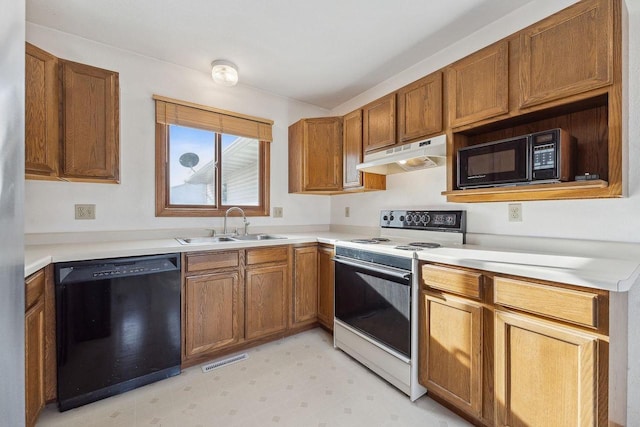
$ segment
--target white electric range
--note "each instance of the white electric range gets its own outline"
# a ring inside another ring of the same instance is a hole
[[[380,213],[381,235],[372,238],[336,242],[335,269],[335,297],[334,346],[344,351],[408,395],[413,402],[427,391],[418,382],[418,263],[416,252],[441,247],[454,247],[464,244],[466,228],[466,211],[436,210],[385,210]]]

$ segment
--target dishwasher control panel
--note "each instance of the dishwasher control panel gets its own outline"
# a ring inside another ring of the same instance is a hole
[[[56,273],[56,281],[61,284],[78,282],[90,280],[95,280],[151,274],[180,270],[180,254],[165,255],[151,256],[129,258],[85,261],[77,262],[61,263],[57,264]]]

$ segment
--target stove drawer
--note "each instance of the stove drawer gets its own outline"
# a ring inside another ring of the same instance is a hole
[[[476,299],[481,299],[481,290],[484,276],[480,273],[458,269],[428,264],[423,264],[421,270],[421,282],[425,288],[435,289]]]

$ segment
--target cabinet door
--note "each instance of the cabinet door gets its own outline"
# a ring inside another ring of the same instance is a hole
[[[411,84],[401,89],[397,92],[398,102],[398,143],[404,143],[409,142],[442,131],[442,72],[438,71]]]
[[[294,248],[294,275],[293,298],[293,316],[292,323],[296,325],[313,322],[317,320],[318,295],[318,254],[317,245],[307,247]]]
[[[333,247],[323,246],[318,247],[318,319],[320,323],[331,330],[333,330],[334,314],[334,261],[332,260],[334,253]]]
[[[508,42],[504,41],[490,46],[475,53],[455,63],[448,68],[449,120],[452,127],[468,124],[509,112],[508,87]]]
[[[357,110],[344,116],[343,121],[343,188],[362,187],[362,173],[356,169],[356,165],[362,162],[363,154],[362,117],[362,110]]]
[[[521,61],[520,66],[521,101],[520,106],[525,107],[569,96],[610,84],[613,76],[613,15],[611,11],[611,1],[603,0],[588,0],[581,2],[574,7],[559,13],[522,32],[520,36]]]
[[[496,425],[513,427],[560,426],[597,426],[598,360],[598,339],[588,334],[565,327],[515,314],[496,311],[495,377]]]
[[[481,417],[482,407],[482,308],[478,303],[444,294],[433,296],[422,290],[421,294],[420,323],[419,371],[420,383],[432,392],[464,411],[476,417]]]
[[[63,157],[61,176],[68,179],[91,180],[106,182],[119,182],[119,90],[117,73],[69,61],[62,60],[62,101]]]
[[[58,87],[58,61],[56,57],[28,43],[26,47],[25,80],[25,172],[27,178],[46,179],[57,179],[59,158],[58,153],[59,144],[58,133],[59,126],[58,111],[59,94]]]
[[[246,276],[245,338],[251,339],[283,331],[287,328],[289,307],[287,295],[288,281],[287,283],[288,265],[276,265],[247,269]]]
[[[242,297],[238,271],[234,271],[187,277],[185,281],[185,353],[187,357],[217,349],[240,341],[242,337]]]
[[[34,426],[37,418],[41,410],[45,404],[45,385],[44,374],[45,352],[45,343],[44,302],[42,297],[38,302],[27,311],[25,315],[25,414],[27,426]]]
[[[304,146],[305,154],[304,159],[305,163],[304,170],[304,190],[340,190],[342,185],[342,120],[338,117],[328,117],[330,118],[308,119],[304,121]]]
[[[373,151],[396,144],[396,94],[392,93],[377,100],[363,107],[363,146],[365,152]]]

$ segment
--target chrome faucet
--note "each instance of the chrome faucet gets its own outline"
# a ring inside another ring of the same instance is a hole
[[[228,233],[227,228],[227,218],[229,213],[235,210],[239,211],[242,214],[244,226],[244,234],[245,236],[248,232],[248,227],[250,224],[247,220],[246,216],[244,212],[240,207],[234,207],[236,206],[229,208],[225,213],[223,227],[223,234],[227,234]],[[236,227],[236,232],[233,234],[237,234],[237,229]]]

